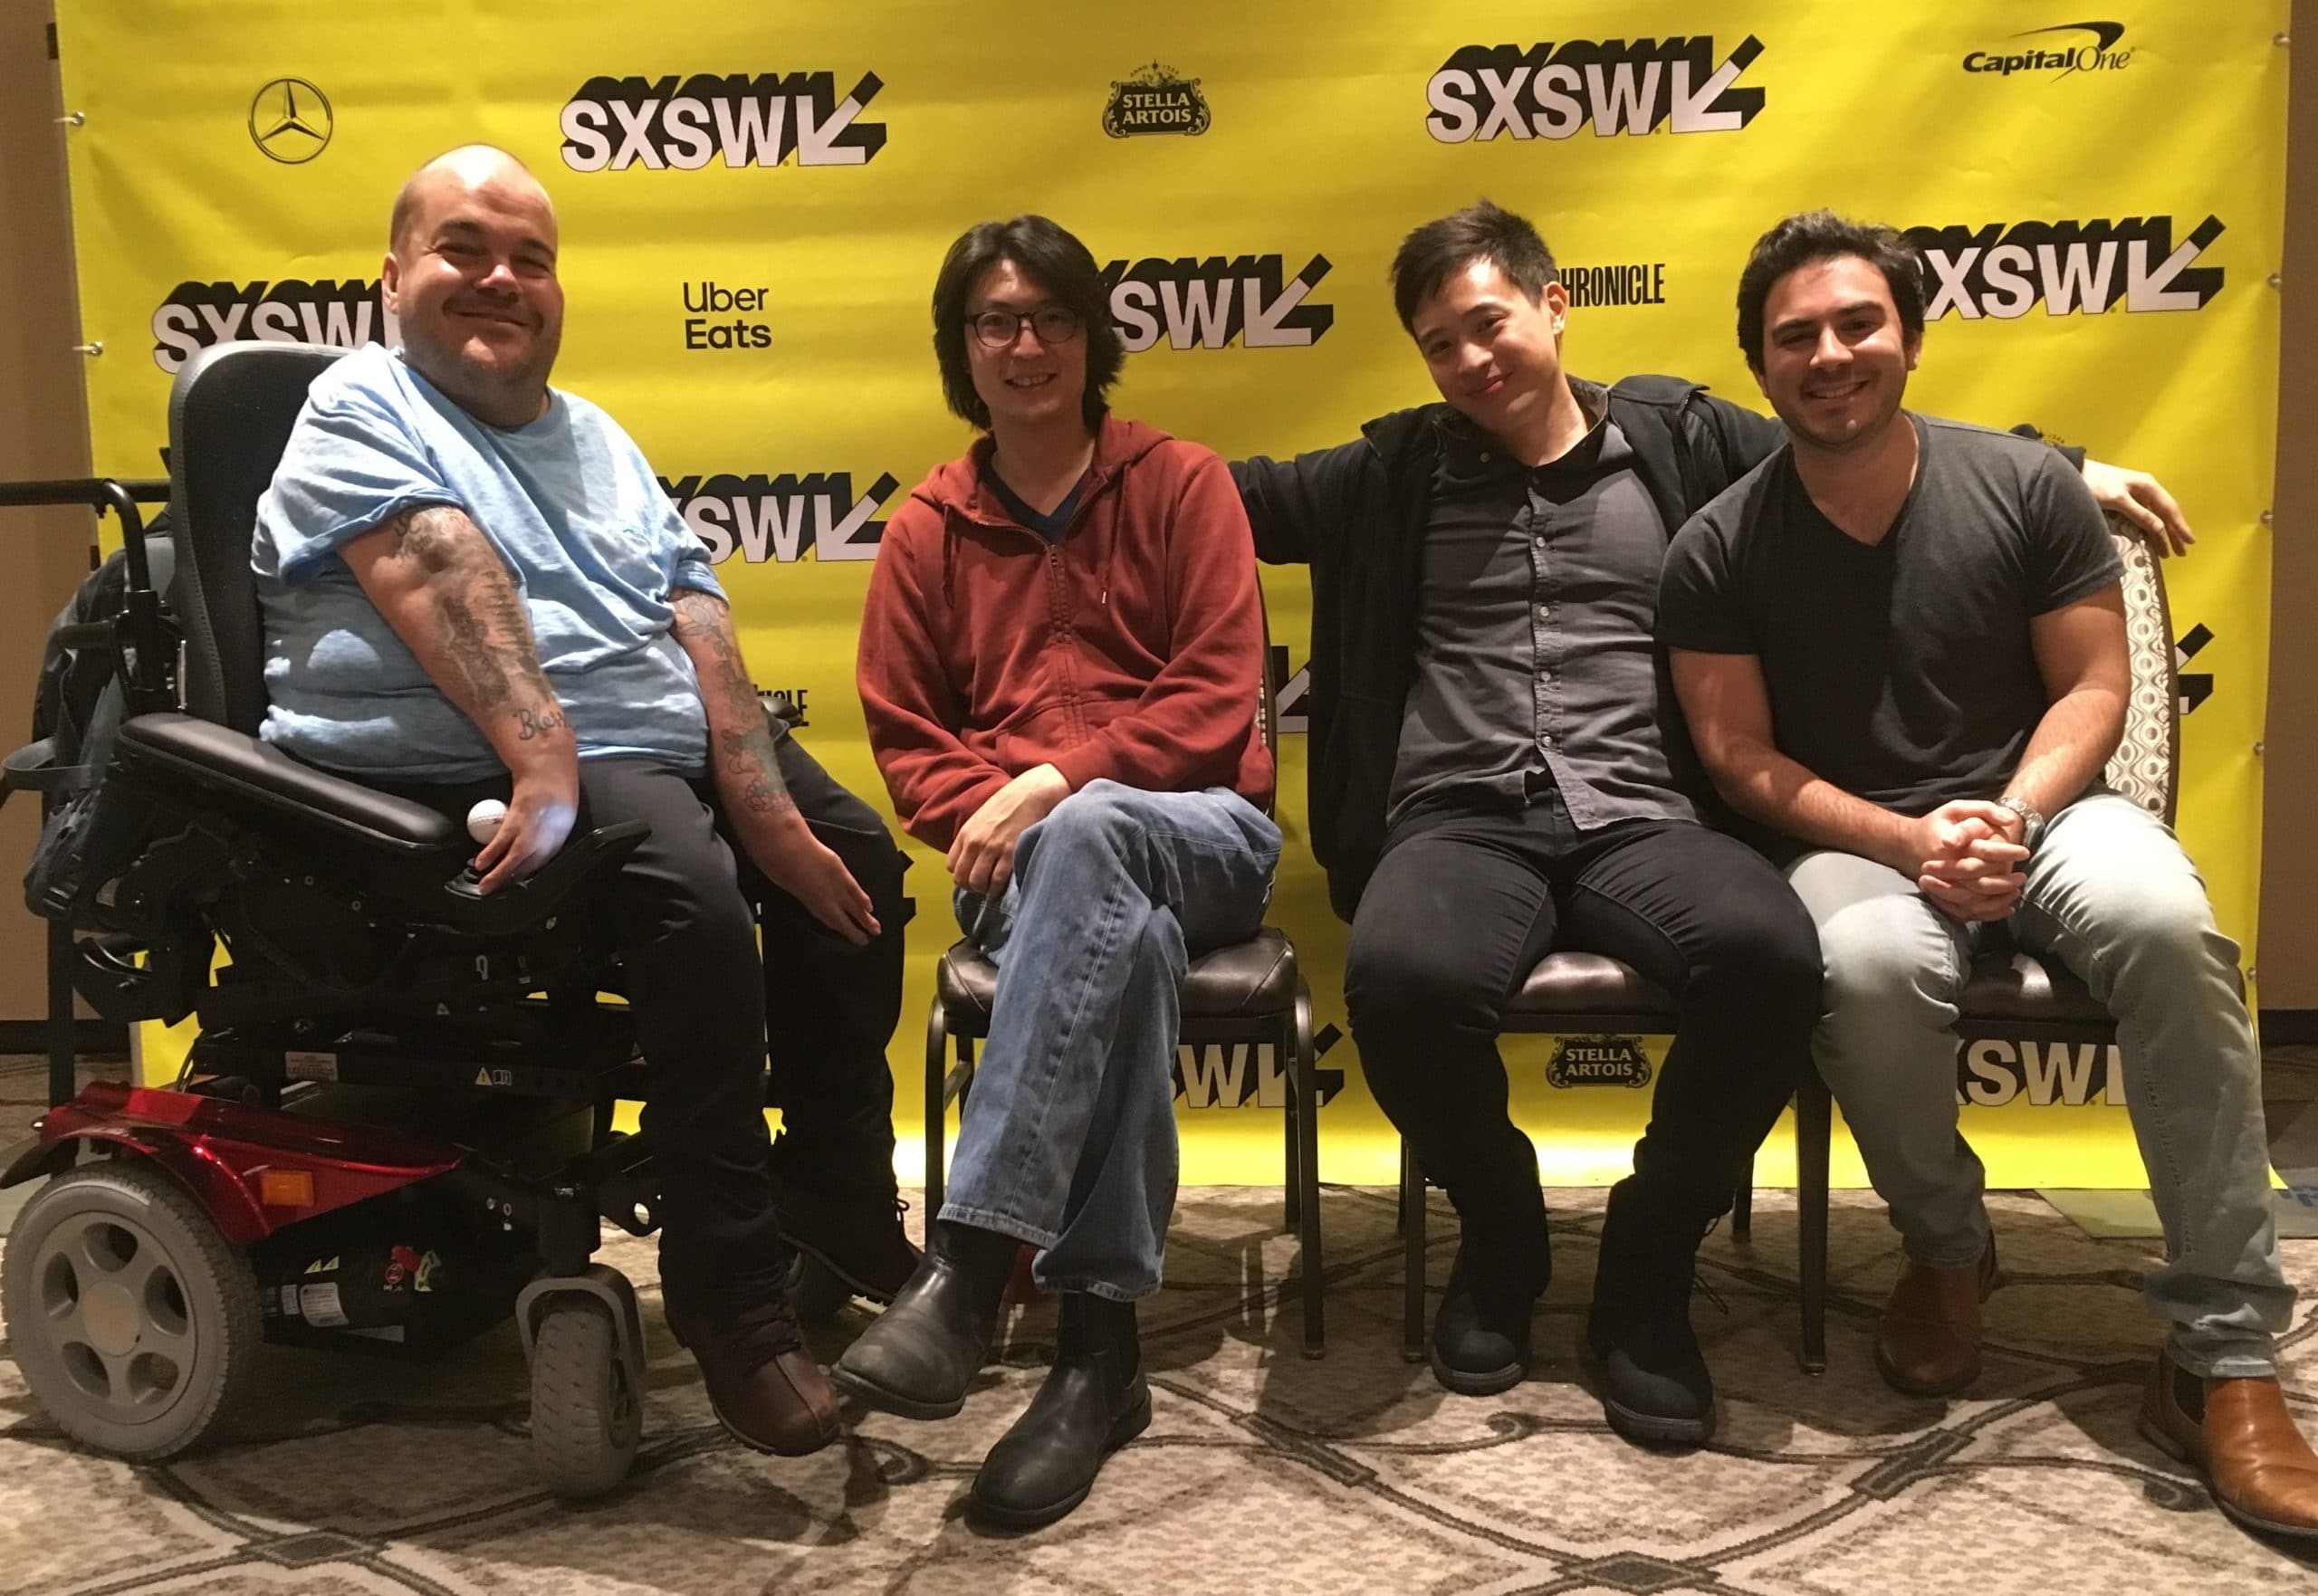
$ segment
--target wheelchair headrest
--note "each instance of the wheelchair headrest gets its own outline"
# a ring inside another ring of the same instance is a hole
[[[257,503],[270,483],[312,380],[346,350],[302,344],[246,341],[215,345],[187,360],[177,376],[170,400],[171,523],[177,566],[170,597],[187,644],[181,690],[189,712],[254,735],[263,717],[267,702],[263,682],[263,631],[250,563]]]

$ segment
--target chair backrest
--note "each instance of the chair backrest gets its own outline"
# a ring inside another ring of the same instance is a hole
[[[180,688],[187,713],[255,735],[265,712],[263,631],[251,562],[256,506],[274,473],[311,381],[346,350],[318,346],[246,341],[215,345],[187,361],[176,378],[170,399],[171,530],[177,559],[170,598],[186,642]]]
[[[2109,787],[2136,802],[2170,825],[2174,820],[2178,798],[2179,754],[2179,685],[2174,639],[2160,564],[2144,533],[2112,515],[2108,529],[2125,568],[2122,586],[2131,676],[2124,734],[2103,775]]]

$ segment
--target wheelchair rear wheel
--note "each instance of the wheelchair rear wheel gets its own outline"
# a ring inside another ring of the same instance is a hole
[[[93,1448],[137,1461],[166,1460],[196,1446],[227,1420],[254,1367],[263,1335],[259,1299],[249,1261],[223,1238],[198,1203],[162,1170],[136,1158],[120,1156],[54,1177],[18,1214],[0,1271],[0,1297],[12,1348],[34,1397],[70,1437]]]
[[[558,1496],[574,1499],[598,1496],[617,1487],[629,1473],[642,1432],[642,1392],[634,1387],[621,1356],[612,1316],[604,1305],[580,1295],[553,1298],[541,1313],[532,1355],[532,1431],[534,1465],[543,1483]]]

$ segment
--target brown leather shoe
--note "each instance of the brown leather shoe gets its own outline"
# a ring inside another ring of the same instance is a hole
[[[730,1314],[694,1314],[672,1304],[666,1305],[666,1320],[680,1343],[692,1352],[702,1371],[712,1408],[725,1429],[750,1448],[783,1456],[800,1456],[817,1451],[838,1438],[841,1432],[837,1394],[800,1338],[795,1319],[785,1299],[778,1296],[769,1302]]]
[[[1961,1391],[1976,1381],[1981,1371],[1980,1310],[1995,1282],[1996,1253],[1993,1236],[1978,1265],[1959,1269],[1932,1269],[1907,1261],[1884,1310],[1874,1343],[1875,1362],[1886,1382],[1906,1395],[1940,1396]]]
[[[2293,1421],[2275,1378],[2202,1379],[2179,1368],[2168,1354],[2161,1354],[2151,1372],[2140,1419],[2141,1432],[2161,1449],[2201,1470],[2221,1511],[2249,1528],[2276,1535],[2318,1540],[2318,1457]]]

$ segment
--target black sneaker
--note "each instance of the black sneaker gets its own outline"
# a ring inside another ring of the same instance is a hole
[[[1490,1268],[1491,1259],[1467,1243],[1461,1243],[1432,1329],[1428,1362],[1441,1384],[1451,1391],[1469,1396],[1489,1396],[1512,1388],[1526,1377],[1530,1363],[1530,1312],[1542,1288],[1531,1289],[1527,1280],[1504,1278],[1509,1271]]]
[[[1588,1316],[1587,1344],[1597,1364],[1605,1419],[1614,1431],[1637,1443],[1652,1447],[1691,1448],[1705,1444],[1713,1435],[1717,1416],[1711,1377],[1689,1318],[1697,1249],[1707,1225],[1674,1218],[1640,1198],[1629,1179],[1613,1189],[1603,1232],[1594,1304]]]

